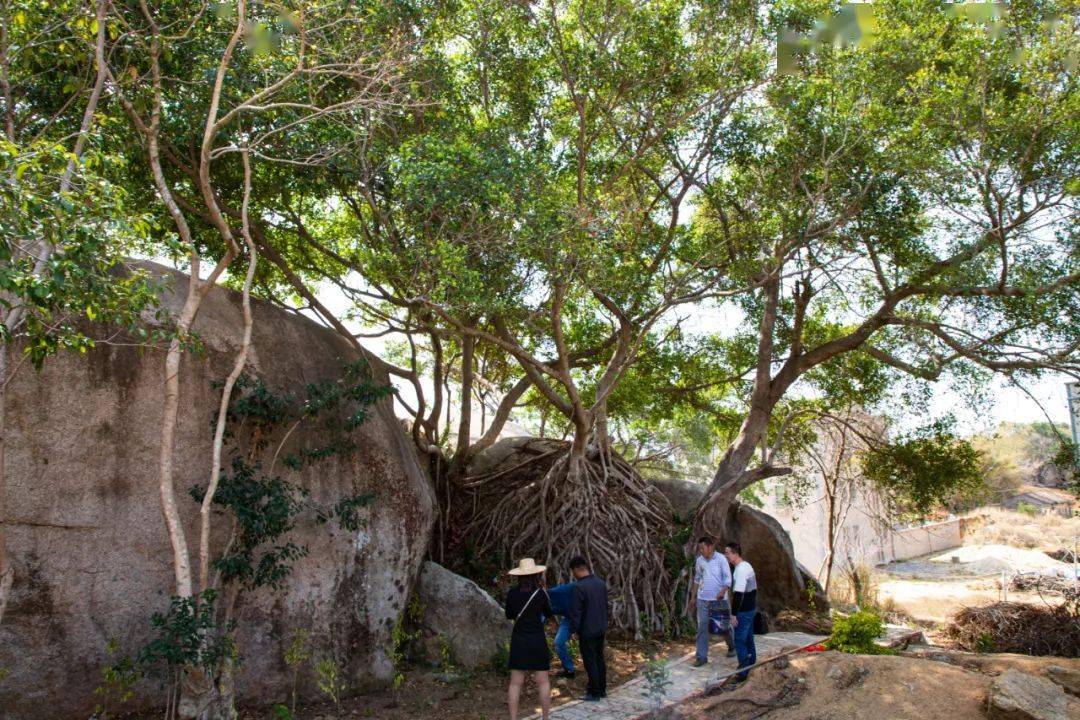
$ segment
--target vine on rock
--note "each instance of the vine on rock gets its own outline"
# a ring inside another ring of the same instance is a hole
[[[366,363],[359,361],[346,366],[341,378],[307,384],[302,399],[271,391],[261,379],[240,374],[227,410],[226,433],[231,471],[223,471],[211,501],[216,513],[226,515],[232,523],[227,540],[210,565],[214,574],[210,587],[194,597],[171,597],[169,611],[152,616],[156,635],[137,657],[140,667],[162,678],[167,688],[166,717],[195,717],[211,719],[233,716],[233,672],[242,659],[235,642],[237,604],[243,593],[262,588],[282,591],[296,561],[308,554],[308,549],[290,536],[304,516],[320,526],[334,521],[341,529],[353,533],[363,525],[362,511],[375,497],[369,493],[350,494],[326,505],[313,502],[307,489],[275,473],[282,452],[280,469],[292,475],[311,465],[354,452],[358,446],[351,433],[368,418],[370,407],[389,392],[389,388],[373,383]],[[285,450],[290,437],[304,423],[312,425],[320,442]],[[206,497],[206,487],[198,484],[188,492],[200,506]]]

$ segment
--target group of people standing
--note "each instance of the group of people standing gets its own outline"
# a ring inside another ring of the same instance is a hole
[[[549,674],[551,659],[544,628],[547,621],[557,616],[562,618],[555,639],[556,652],[562,665],[560,677],[573,678],[577,672],[568,646],[572,637],[577,636],[583,665],[588,678],[586,701],[598,701],[606,696],[606,666],[604,650],[608,619],[608,590],[605,582],[594,574],[588,561],[580,556],[572,559],[569,566],[572,582],[547,588],[544,581],[545,566],[536,564],[533,558],[524,558],[509,574],[517,578],[517,584],[508,591],[506,602],[506,617],[513,622],[508,665],[511,672],[508,699],[511,720],[517,720],[521,692],[526,674],[532,673],[538,687],[543,719],[548,720],[551,702]],[[707,666],[710,633],[725,637],[729,656],[738,655],[738,668],[748,668],[756,663],[754,636],[757,582],[753,567],[742,558],[742,549],[737,542],[727,543],[720,554],[712,537],[704,536],[698,540],[693,580],[688,598],[688,613],[696,603],[697,630],[695,667]],[[736,680],[741,683],[748,676],[746,671],[736,674]]]
[[[565,677],[575,677],[575,672],[568,646],[571,636],[577,635],[582,660],[588,679],[586,701],[597,701],[606,696],[606,665],[604,649],[608,618],[607,583],[593,574],[587,560],[580,556],[572,559],[569,568],[574,582],[547,589],[544,582],[545,566],[536,564],[532,558],[524,558],[509,574],[517,577],[517,585],[509,590],[506,602],[506,617],[513,621],[508,665],[511,673],[508,697],[511,720],[517,720],[520,695],[526,673],[533,673],[539,692],[543,719],[549,718],[551,697],[548,673],[550,669],[550,654],[544,629],[544,622],[560,614],[563,618],[556,642]]]
[[[732,542],[725,544],[722,554],[716,551],[715,541],[710,536],[703,536],[698,541],[694,577],[688,597],[688,612],[694,609],[690,604],[696,602],[697,632],[696,636],[695,667],[704,667],[708,662],[708,649],[710,633],[724,636],[727,647],[727,658],[737,655],[739,669],[756,664],[756,648],[754,640],[754,622],[757,609],[757,581],[754,569],[742,556],[740,543]],[[747,672],[736,674],[737,682],[746,680]]]

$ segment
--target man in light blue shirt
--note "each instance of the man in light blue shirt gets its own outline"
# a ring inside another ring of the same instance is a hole
[[[696,600],[696,615],[697,623],[695,668],[705,666],[708,661],[708,651],[710,616],[717,617],[728,648],[727,656],[732,657],[735,653],[730,623],[730,606],[728,596],[732,583],[731,571],[726,558],[715,550],[715,543],[711,537],[703,536],[698,541],[698,555],[695,561],[694,577],[688,596],[688,611],[691,603]]]

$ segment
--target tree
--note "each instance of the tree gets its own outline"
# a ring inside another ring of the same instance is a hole
[[[950,377],[957,381],[996,372],[1020,378],[1051,370],[1078,373],[1076,312],[1080,263],[1075,206],[1078,136],[1076,78],[1068,69],[1075,58],[1077,19],[1067,13],[1050,22],[1058,6],[1011,6],[998,33],[951,13],[935,2],[911,4],[875,3],[876,35],[858,47],[822,47],[801,57],[794,72],[776,76],[766,92],[767,105],[744,114],[731,134],[729,172],[709,185],[697,223],[718,245],[738,252],[739,263],[728,283],[759,282],[758,290],[738,296],[738,306],[755,328],[756,358],[743,386],[745,411],[738,435],[719,461],[698,521],[704,525],[742,489],[763,478],[790,472],[769,454],[755,465],[755,451],[765,446],[771,419],[791,392],[828,391],[828,378],[843,377],[853,384],[877,367],[928,382]],[[805,30],[821,6],[793,5],[776,8],[777,23]]]
[[[402,61],[395,36],[376,40],[366,29],[369,8],[339,3],[286,5],[241,0],[234,6],[182,0],[151,7],[147,2],[113,7],[107,22],[111,43],[104,74],[131,133],[145,153],[128,182],[142,185],[144,195],[160,203],[175,239],[167,240],[174,253],[188,258],[190,273],[184,305],[175,319],[175,334],[166,353],[163,383],[163,415],[158,479],[163,512],[172,548],[177,608],[194,597],[195,608],[210,589],[210,522],[221,475],[224,418],[236,380],[244,370],[253,327],[249,300],[256,273],[255,213],[264,210],[253,202],[253,185],[268,178],[258,176],[251,163],[313,169],[325,166],[339,149],[337,144],[321,142],[328,129],[351,128],[350,142],[367,128],[366,113],[397,102],[397,81]],[[237,258],[247,256],[243,283],[244,326],[242,345],[222,392],[220,412],[210,453],[210,480],[201,501],[197,574],[193,572],[191,554],[179,511],[173,476],[175,430],[180,404],[179,372],[184,352],[193,340],[192,328],[201,304]],[[188,668],[197,697],[198,717],[228,716],[232,711],[230,697],[220,678],[209,676],[201,666]],[[201,273],[204,256],[213,259],[213,268],[205,278]]]
[[[134,208],[125,189],[109,179],[124,159],[103,145],[99,113],[105,79],[106,2],[63,2],[47,6],[18,0],[5,0],[0,7],[0,88],[3,104],[3,134],[0,140],[0,303],[0,621],[14,576],[4,544],[5,489],[6,390],[25,360],[38,369],[49,357],[61,351],[85,352],[99,342],[112,342],[120,330],[132,327],[140,312],[153,304],[155,296],[148,278],[125,261],[149,231],[149,218]]]
[[[766,58],[752,6],[706,2],[506,4],[467,2],[429,30],[431,106],[404,116],[373,137],[355,157],[337,159],[339,182],[332,221],[319,217],[332,208],[321,198],[282,197],[288,219],[279,224],[278,242],[299,267],[336,285],[354,301],[362,318],[408,338],[411,363],[394,371],[415,388],[413,435],[425,449],[446,447],[445,467],[451,480],[464,484],[468,460],[494,440],[513,408],[531,391],[571,427],[566,450],[538,485],[505,489],[478,531],[484,543],[510,555],[528,547],[560,567],[577,551],[591,555],[623,597],[616,622],[636,628],[640,609],[652,618],[663,571],[660,553],[648,553],[641,567],[629,565],[610,539],[619,532],[644,533],[632,543],[655,547],[650,529],[666,524],[657,496],[628,464],[611,451],[608,400],[648,339],[674,307],[708,298],[725,262],[686,230],[691,195],[717,168],[714,147],[733,109],[755,89]],[[492,422],[474,443],[471,396],[490,377],[499,399]],[[459,415],[452,447],[439,429],[449,376],[461,382]],[[420,374],[428,372],[433,402],[428,405]],[[486,357],[493,374],[478,378],[477,363]]]

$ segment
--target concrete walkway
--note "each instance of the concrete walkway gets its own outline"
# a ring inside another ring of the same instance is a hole
[[[639,717],[653,709],[652,699],[648,698],[643,676],[639,676],[608,692],[608,697],[600,701],[588,703],[578,700],[557,707],[551,711],[551,720],[631,720]],[[701,691],[711,682],[715,682],[723,675],[737,668],[736,658],[724,658],[726,647],[719,640],[710,649],[710,664],[701,668],[693,668],[693,652],[669,663],[670,684],[663,706],[675,704]],[[800,633],[776,632],[755,636],[757,652],[759,662],[785,651],[817,642],[823,642],[826,638]],[[529,720],[542,717],[537,712]]]

